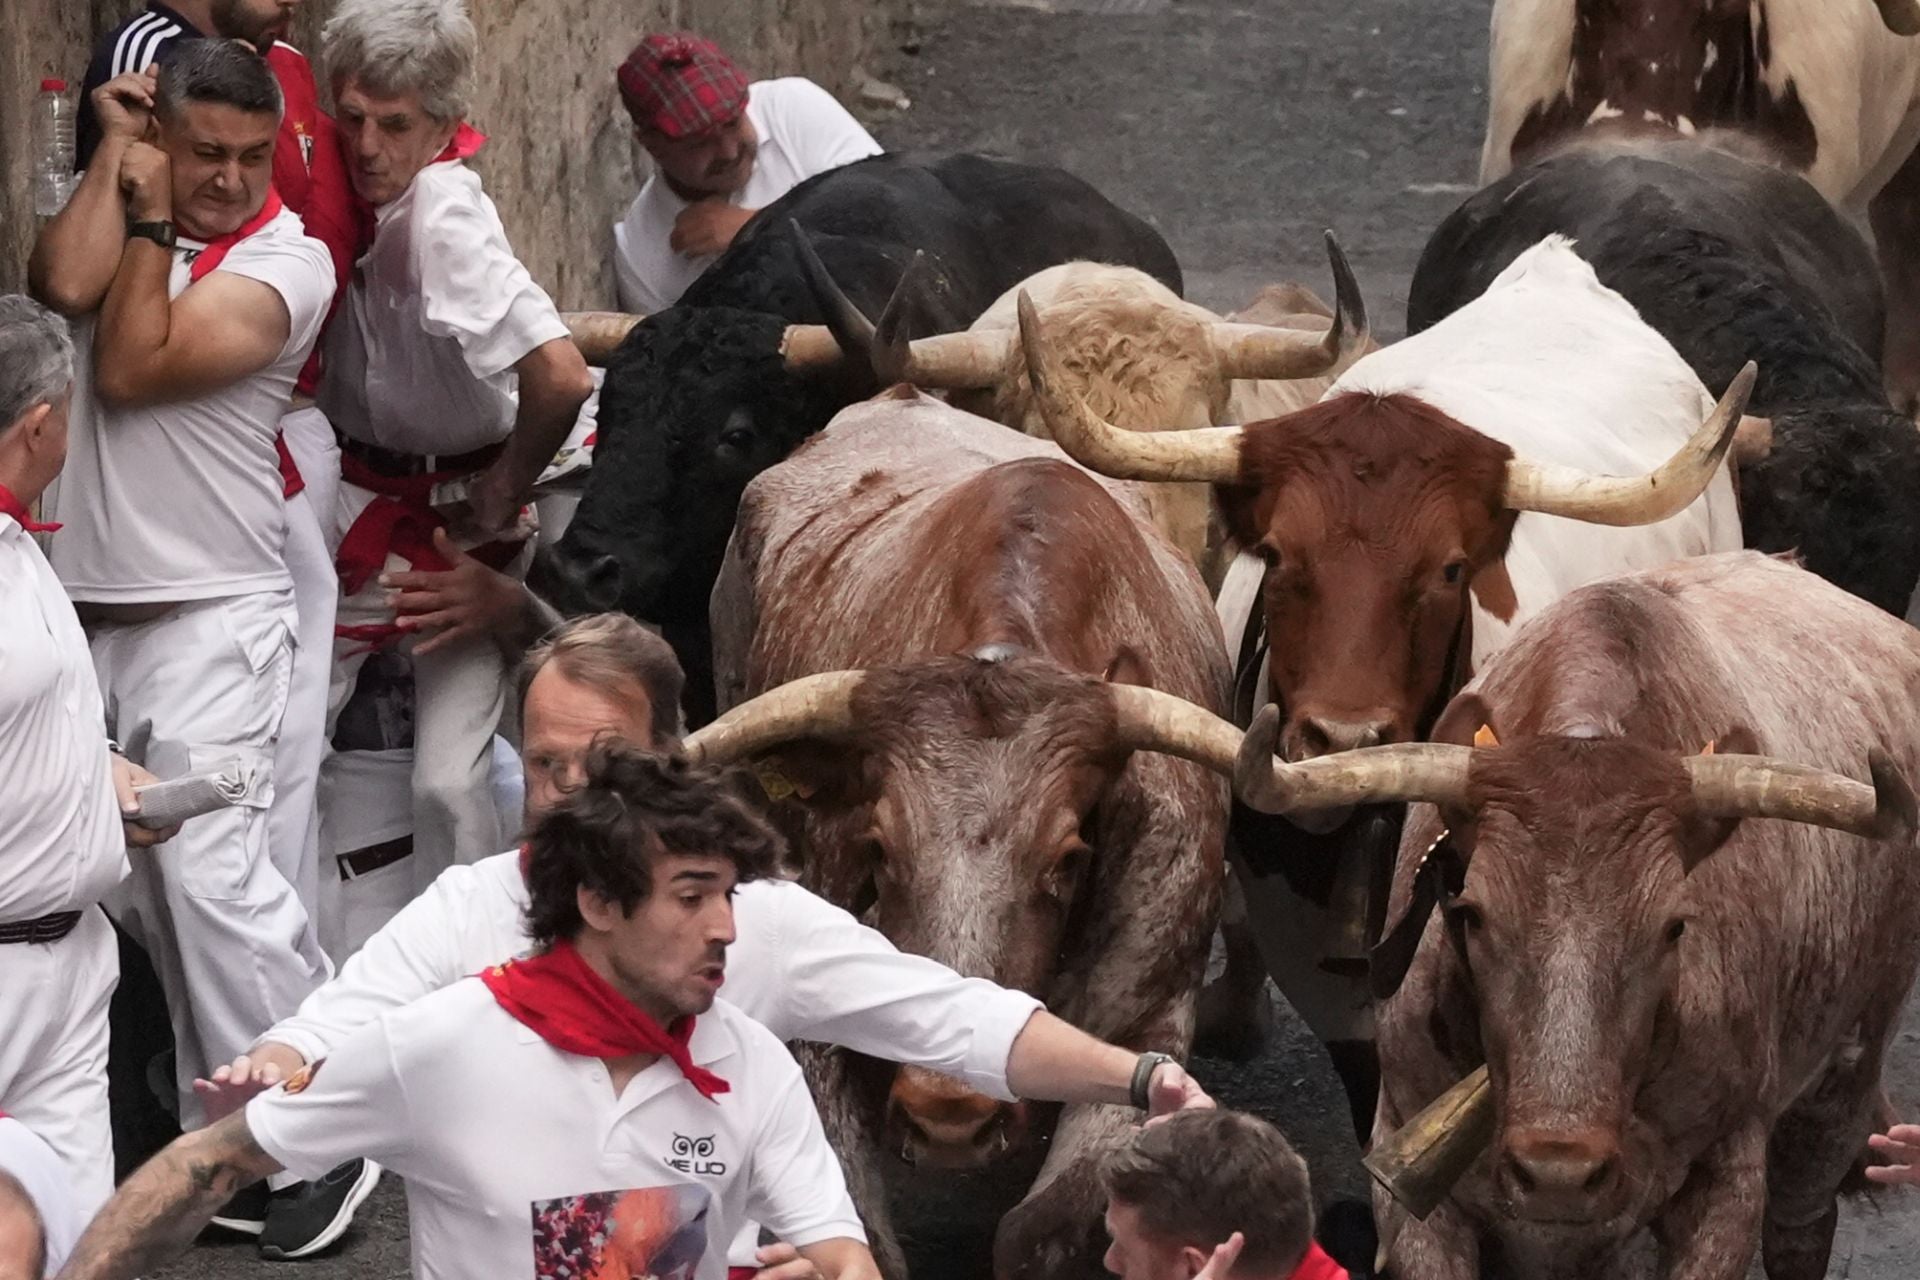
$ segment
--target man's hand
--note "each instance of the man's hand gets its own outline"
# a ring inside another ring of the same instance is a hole
[[[1885,1184],[1903,1184],[1920,1186],[1920,1125],[1903,1124],[1894,1126],[1885,1134],[1874,1134],[1869,1139],[1870,1148],[1898,1162],[1887,1166],[1868,1166],[1865,1176],[1872,1181]]]
[[[157,75],[153,68],[141,71],[126,73],[106,81],[93,92],[92,100],[103,137],[120,137],[132,140],[144,139],[150,121]]]
[[[1195,1274],[1194,1280],[1224,1280],[1231,1271],[1244,1246],[1244,1235],[1237,1231],[1214,1250],[1209,1260],[1201,1270]]]
[[[240,1055],[230,1064],[216,1068],[211,1080],[195,1078],[194,1091],[201,1098],[207,1123],[211,1124],[243,1108],[250,1099],[287,1079],[305,1063],[300,1055],[286,1046],[271,1042],[264,1042],[248,1053]]]
[[[1192,1076],[1178,1063],[1162,1063],[1154,1072],[1148,1083],[1148,1125],[1180,1111],[1190,1109],[1214,1109],[1217,1104]]]
[[[127,199],[129,215],[133,221],[162,221],[171,219],[171,191],[170,162],[165,152],[145,142],[135,141],[129,145],[122,158],[120,170],[120,186]]]
[[[687,206],[678,216],[670,236],[670,249],[686,257],[702,257],[720,253],[728,247],[736,235],[756,211],[731,204],[717,197],[697,201]]]
[[[814,1262],[805,1257],[791,1244],[777,1242],[757,1249],[755,1255],[760,1267],[755,1276],[755,1280],[823,1280],[822,1272]]]
[[[434,547],[452,567],[445,571],[414,571],[382,573],[379,584],[392,590],[388,599],[396,613],[396,625],[410,632],[435,632],[415,645],[415,654],[424,654],[471,637],[496,637],[517,633],[526,617],[526,592],[517,580],[491,569],[459,548],[442,527],[433,532]]]
[[[510,535],[518,522],[521,509],[526,503],[527,494],[518,490],[499,460],[471,480],[466,501],[467,513],[464,520],[456,519],[465,531],[483,542]]]
[[[180,831],[179,824],[161,829],[151,829],[136,822],[140,812],[139,800],[134,787],[157,782],[157,778],[143,767],[118,754],[111,754],[110,758],[116,796],[122,813],[125,844],[130,848],[150,848],[166,842]]]

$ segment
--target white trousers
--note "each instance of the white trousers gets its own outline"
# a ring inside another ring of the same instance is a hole
[[[117,946],[111,925],[100,909],[89,907],[71,933],[54,944],[0,944],[0,1105],[53,1149],[67,1171],[80,1212],[89,1219],[113,1192],[114,1160],[108,1101],[108,1006],[119,975]]]
[[[248,1048],[260,1032],[289,1014],[328,974],[311,919],[270,853],[269,817],[275,749],[291,683],[296,612],[290,591],[271,591],[183,604],[151,623],[97,625],[91,646],[112,736],[162,777],[243,760],[262,781],[241,804],[193,819],[161,850],[132,857],[132,873],[108,904],[150,955],[165,993],[176,1044],[176,1081],[183,1129],[197,1127],[201,1113],[190,1083]]]
[[[321,854],[317,789],[327,742],[327,711],[339,586],[333,563],[331,515],[339,486],[340,456],[331,427],[319,409],[305,408],[284,416],[281,432],[306,485],[287,502],[288,534],[283,554],[293,584],[298,619],[290,689],[274,759],[274,800],[269,816],[271,857],[317,925],[322,915],[320,889]]]
[[[413,789],[414,821],[413,892],[422,892],[450,865],[475,862],[502,848],[507,837],[490,789],[493,739],[507,706],[509,673],[507,656],[493,640],[481,637],[423,655],[415,652],[412,638],[400,641],[412,658],[415,699]],[[391,624],[395,616],[376,574],[354,595],[341,597],[337,618],[341,627]],[[330,726],[350,695],[365,655],[363,643],[343,640],[336,647],[329,711]],[[343,481],[337,503],[337,531],[342,537],[376,495]],[[388,556],[387,571],[405,571],[411,566],[397,554]]]

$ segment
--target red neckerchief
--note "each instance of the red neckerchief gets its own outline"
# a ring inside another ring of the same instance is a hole
[[[52,533],[57,531],[63,526],[57,522],[38,522],[33,519],[26,505],[6,486],[0,484],[0,513],[13,517],[27,533]]]
[[[1310,1240],[1307,1251],[1300,1263],[1290,1274],[1289,1280],[1348,1280],[1349,1273],[1323,1251],[1318,1243]]]
[[[488,140],[487,136],[463,121],[457,128],[449,144],[428,163],[433,164],[469,159],[479,151]],[[376,233],[377,221],[374,206],[368,203],[355,190],[352,201],[361,222],[360,244],[364,247],[372,244]]]
[[[562,1052],[605,1059],[653,1053],[669,1058],[697,1091],[710,1100],[731,1089],[727,1081],[693,1062],[688,1046],[696,1020],[684,1015],[666,1029],[626,999],[588,965],[569,941],[559,940],[541,954],[489,968],[478,975],[503,1009]]]
[[[216,237],[207,244],[192,261],[189,268],[189,281],[198,281],[215,270],[230,250],[242,240],[258,231],[282,211],[282,201],[276,190],[270,187],[265,201],[260,211],[232,233]]]

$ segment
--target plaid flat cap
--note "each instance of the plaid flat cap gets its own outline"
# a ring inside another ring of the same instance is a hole
[[[748,102],[748,80],[713,42],[690,32],[648,35],[618,68],[617,78],[624,105],[636,122],[651,126],[672,139],[699,134],[736,118]]]

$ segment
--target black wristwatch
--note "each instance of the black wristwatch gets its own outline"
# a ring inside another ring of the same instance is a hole
[[[131,224],[128,232],[129,236],[149,239],[163,248],[171,250],[176,246],[176,233],[174,224],[166,219],[155,221],[138,221]]]
[[[1150,1101],[1149,1089],[1152,1077],[1160,1066],[1176,1062],[1175,1058],[1163,1052],[1147,1051],[1139,1056],[1130,1082],[1130,1100],[1133,1107],[1144,1111],[1149,1109]]]

